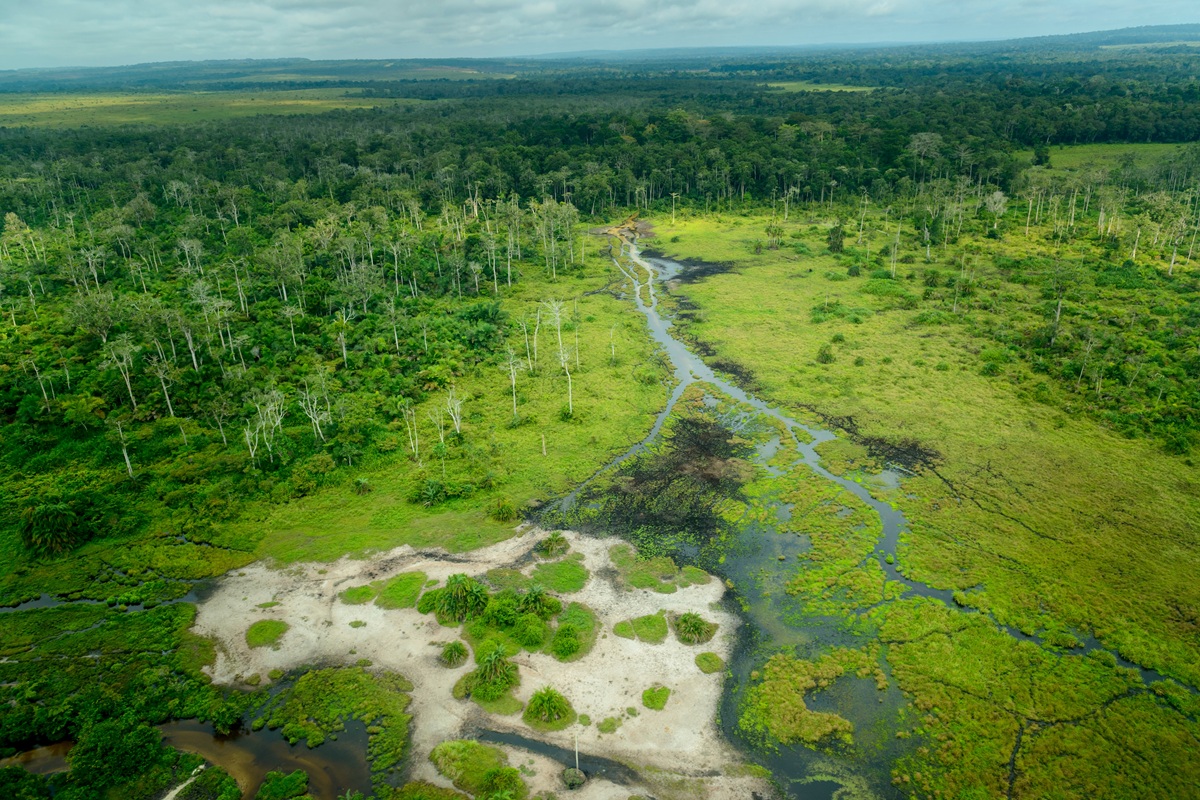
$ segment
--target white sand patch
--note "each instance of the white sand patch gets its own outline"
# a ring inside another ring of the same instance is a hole
[[[565,694],[579,713],[590,716],[593,724],[547,735],[530,730],[519,718],[490,715],[471,702],[455,700],[450,690],[474,662],[449,670],[437,661],[441,645],[460,634],[413,609],[385,610],[372,604],[348,605],[337,597],[346,588],[418,570],[442,582],[454,572],[480,576],[493,567],[532,568],[529,553],[545,532],[520,528],[516,537],[460,556],[402,547],[366,561],[346,558],[331,564],[298,564],[278,571],[261,562],[225,576],[210,597],[199,606],[195,631],[219,642],[217,661],[209,671],[216,683],[237,685],[250,676],[305,666],[353,664],[367,658],[375,667],[400,673],[413,683],[412,778],[448,785],[427,760],[429,752],[438,743],[479,727],[515,733],[570,748],[578,732],[580,751],[627,763],[647,775],[646,787],[618,787],[599,779],[571,796],[586,800],[653,792],[656,797],[751,798],[751,793],[772,794],[764,780],[721,775],[740,758],[720,737],[715,721],[723,675],[703,675],[693,662],[697,652],[711,651],[728,660],[739,619],[717,607],[725,589],[718,579],[667,594],[619,587],[607,552],[616,542],[564,532],[574,552],[582,553],[592,577],[581,591],[562,598],[586,604],[598,615],[597,640],[590,654],[565,665],[547,654],[523,652],[512,659],[520,666],[521,684],[514,692],[524,703],[536,689],[549,684]],[[611,627],[619,621],[660,611],[679,613],[695,610],[721,626],[711,643],[686,646],[672,637],[656,645],[616,637]],[[514,766],[534,759],[534,777],[527,777],[533,791],[564,791],[559,779],[561,764],[508,747]],[[259,619],[280,619],[290,626],[275,649],[247,647],[246,628]],[[664,711],[643,708],[641,693],[657,683],[671,688],[671,695]],[[596,724],[613,715],[624,720],[615,734],[600,734]],[[270,601],[279,604],[266,609],[256,607]]]

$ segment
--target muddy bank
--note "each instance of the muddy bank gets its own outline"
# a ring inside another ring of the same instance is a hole
[[[693,283],[715,275],[736,272],[736,265],[731,262],[710,262],[697,259],[669,259],[659,250],[649,247],[644,247],[639,250],[642,257],[652,261],[668,261],[675,267],[675,273],[671,279],[683,284]]]

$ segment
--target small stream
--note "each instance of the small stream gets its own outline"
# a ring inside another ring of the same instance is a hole
[[[654,285],[679,277],[684,267],[666,258],[643,256],[634,242],[623,241],[621,253],[646,273],[643,277],[614,258],[614,262],[634,285],[633,300],[646,319],[650,335],[661,346],[673,368],[675,384],[665,409],[659,414],[648,437],[605,467],[601,473],[644,450],[657,436],[688,385],[703,382],[783,427],[789,440],[777,438],[759,446],[756,460],[773,476],[783,472],[767,463],[784,445],[799,454],[792,466],[801,464],[861,500],[879,516],[883,531],[874,553],[888,581],[905,586],[904,597],[920,596],[937,600],[964,613],[979,613],[956,605],[952,592],[907,578],[899,572],[898,542],[909,526],[903,512],[876,497],[860,482],[833,474],[822,465],[816,447],[837,437],[832,431],[806,425],[724,379],[671,334],[672,321],[660,313]],[[774,525],[755,522],[742,527],[738,546],[727,556],[719,572],[735,584],[752,625],[744,626],[731,668],[734,678],[722,700],[719,722],[727,738],[749,747],[738,727],[740,688],[750,684],[750,673],[767,653],[791,646],[803,654],[816,655],[830,647],[862,645],[845,628],[845,620],[801,614],[800,603],[783,590],[788,578],[779,563],[792,562],[810,546],[805,536],[779,534]],[[885,796],[894,793],[887,783],[890,762],[904,751],[890,733],[890,724],[906,702],[892,680],[886,692],[876,691],[873,682],[847,676],[811,699],[810,708],[837,712],[854,723],[857,738],[856,765],[849,769],[844,760],[801,747],[786,747],[773,754],[755,753],[791,794],[805,799],[832,798],[847,781],[858,782],[863,776],[870,787]],[[1147,684],[1165,678],[1158,672],[1139,667],[1113,654],[1120,665],[1138,671]],[[901,474],[888,470],[871,480],[882,488],[898,489]],[[1076,654],[1102,648],[1094,637],[1077,635],[1083,646],[1071,651]],[[1007,626],[999,626],[1015,638],[1042,644],[1041,639]],[[776,517],[782,522],[790,517],[791,506],[775,502]],[[582,486],[563,500],[567,508],[577,500]]]

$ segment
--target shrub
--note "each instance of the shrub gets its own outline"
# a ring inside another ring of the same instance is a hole
[[[488,605],[489,597],[486,589],[481,583],[466,575],[460,573],[450,576],[437,600],[435,608],[439,615],[457,622],[462,622],[469,618],[482,613]]]
[[[449,667],[456,667],[465,662],[469,655],[467,646],[462,641],[454,640],[444,645],[440,655],[440,659],[443,664]]]
[[[70,754],[73,777],[78,776],[94,789],[100,790],[147,772],[159,761],[164,752],[159,731],[143,723],[132,723],[126,719],[97,722],[85,730]],[[97,791],[93,796],[100,796],[103,792]]]
[[[830,344],[826,344],[821,346],[816,357],[817,362],[823,364],[828,364],[833,363],[835,359]]]
[[[717,626],[705,620],[694,612],[687,612],[675,619],[675,631],[679,640],[686,644],[695,644],[707,641],[714,635]]]
[[[354,481],[354,490],[357,495],[365,495],[370,493],[375,489],[366,478],[359,477]]]
[[[498,522],[514,522],[518,517],[517,508],[509,498],[505,497],[499,497],[494,500],[489,510],[489,516],[494,520]]]
[[[668,687],[658,686],[645,690],[642,694],[642,703],[647,709],[654,710],[662,710],[665,706],[670,695],[671,691]]]
[[[425,593],[420,598],[417,604],[417,611],[422,614],[428,614],[436,611],[441,599],[444,589],[438,588]]]
[[[724,669],[724,662],[717,654],[710,652],[704,652],[696,655],[695,662],[698,668],[705,674],[711,674]]]
[[[520,596],[518,602],[518,610],[524,613],[534,613],[543,619],[547,619],[561,611],[561,603],[556,599],[550,596],[540,584],[533,584],[526,593]]]
[[[563,534],[558,531],[552,532],[535,546],[535,550],[540,554],[547,557],[554,557],[565,553],[569,548],[569,544]]]
[[[578,631],[575,626],[569,623],[564,623],[559,626],[555,633],[550,646],[552,652],[558,659],[565,659],[577,653],[582,647]]]
[[[531,727],[541,730],[560,730],[573,722],[576,717],[575,712],[568,700],[560,693],[551,687],[544,687],[534,692],[530,699],[523,716],[524,721]]]
[[[490,800],[514,800],[525,795],[527,788],[517,769],[508,766],[494,768],[485,773],[483,781],[483,787],[478,796]]]
[[[467,686],[472,697],[485,701],[497,700],[519,682],[517,667],[506,658],[502,648],[495,648],[486,653],[480,661],[478,667],[470,674]]]
[[[515,593],[510,590],[491,597],[483,616],[486,622],[495,627],[505,629],[513,626],[519,617],[518,599]]]
[[[836,343],[842,343],[846,340],[842,333],[835,333],[831,338],[831,342]]]
[[[558,628],[550,645],[550,652],[560,660],[576,660],[589,651],[597,634],[597,621],[595,615],[585,606],[579,603],[571,603],[558,618]]]
[[[532,649],[540,647],[544,644],[549,633],[549,629],[545,622],[535,614],[529,613],[521,616],[517,621],[511,634],[522,646]]]
[[[29,551],[42,555],[64,553],[88,538],[88,532],[76,513],[67,502],[45,502],[25,509],[21,516],[20,532],[22,543]]]
[[[255,800],[290,800],[304,796],[308,788],[308,776],[306,772],[298,769],[289,774],[277,771],[268,772],[255,796]]]
[[[861,268],[859,264],[853,264],[848,267],[847,271],[847,275],[851,277],[859,277],[861,274]]]
[[[289,628],[288,624],[280,620],[260,620],[252,624],[246,632],[245,637],[249,647],[254,648],[275,645],[279,639]]]

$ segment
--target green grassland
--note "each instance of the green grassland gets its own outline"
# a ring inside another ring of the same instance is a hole
[[[1005,795],[1044,796],[1058,788],[1116,796],[1135,781],[1169,795],[1194,785],[1197,776],[1165,766],[1195,745],[1194,697],[1171,680],[1148,687],[1105,653],[1071,654],[1077,635],[1090,635],[1124,657],[1195,687],[1200,680],[1200,643],[1194,633],[1200,594],[1192,577],[1200,565],[1200,473],[1191,457],[1166,453],[1162,440],[1115,430],[1104,410],[1067,377],[1037,371],[1016,346],[1021,330],[1044,324],[1039,282],[1016,276],[1004,260],[1053,255],[1049,231],[1034,225],[1028,239],[1016,224],[998,240],[983,239],[984,225],[926,263],[919,243],[903,237],[896,280],[886,273],[888,264],[864,264],[858,277],[847,276],[847,265],[888,250],[888,236],[868,233],[862,246],[849,231],[848,255],[834,256],[824,247],[832,221],[819,213],[791,217],[779,251],[761,247],[769,217],[725,215],[657,222],[655,246],[670,256],[724,264],[728,270],[674,288],[683,334],[706,347],[711,359],[737,369],[735,379],[795,416],[841,430],[841,439],[820,449],[830,469],[866,481],[892,457],[913,455],[899,489],[876,485],[873,492],[904,511],[912,529],[902,532],[896,564],[904,575],[956,593],[957,602],[978,615],[919,600],[897,600],[871,551],[879,529],[849,495],[801,472],[747,487],[750,509],[726,508],[731,514],[754,513],[754,495],[778,492],[795,506],[795,517],[781,528],[808,535],[814,547],[799,560],[787,589],[817,612],[867,622],[866,648],[880,641],[893,678],[913,701],[898,734],[923,742],[893,768],[894,784],[925,796]],[[816,663],[782,658],[750,692],[742,727],[782,742],[853,734],[843,720],[810,715],[801,699]],[[1081,337],[1086,321],[1128,308],[1183,308],[1170,289],[1115,290],[1083,278],[1069,334]],[[968,271],[977,289],[968,300],[925,289],[923,275]],[[1165,279],[1169,253],[1153,252],[1138,259],[1144,269]],[[1045,638],[1047,646],[1019,641],[996,626],[996,621]],[[1082,241],[1093,270],[1113,258]],[[783,713],[773,696],[795,696],[800,706]],[[1194,279],[1176,265],[1175,282]]]
[[[1181,152],[1186,145],[1159,143],[1123,143],[1119,144],[1088,144],[1053,147],[1049,149],[1050,166],[1047,172],[1059,173],[1104,170],[1113,171],[1125,164],[1137,167],[1144,167]],[[1033,150],[1018,152],[1019,157],[1033,160]]]
[[[888,498],[906,512],[915,529],[903,538],[901,562],[907,575],[947,588],[971,589],[971,604],[994,612],[1001,621],[1033,632],[1057,623],[1092,632],[1127,657],[1196,683],[1197,646],[1167,610],[1199,602],[1190,576],[1200,562],[1194,523],[1200,513],[1200,470],[1186,459],[1167,457],[1153,440],[1127,438],[1099,424],[1060,390],[1019,361],[1008,362],[999,376],[983,376],[981,354],[992,344],[973,330],[1018,316],[1037,298],[1030,288],[1006,282],[990,262],[996,255],[1030,250],[1037,243],[1015,235],[975,262],[977,278],[1010,299],[1002,307],[966,309],[966,325],[921,325],[914,322],[921,309],[892,309],[887,299],[866,292],[870,278],[832,281],[824,274],[846,272],[831,256],[800,257],[782,250],[751,255],[764,219],[687,220],[658,232],[669,254],[734,264],[737,271],[714,276],[680,290],[701,309],[685,330],[724,357],[749,369],[762,394],[799,413],[852,420],[858,435],[920,442],[940,453],[939,463],[905,480],[905,494]],[[834,301],[873,310],[861,324],[836,319],[813,324],[809,310]],[[829,225],[793,223],[813,248]],[[832,364],[817,363],[818,349],[840,333]],[[1166,553],[1144,546],[1148,531],[1167,548]]]
[[[0,94],[0,127],[98,127],[140,124],[167,125],[222,120],[266,114],[277,115],[312,114],[336,110],[410,105],[421,101],[406,99],[377,99],[348,96],[345,89],[300,89],[292,90],[219,91],[164,93],[84,93]]]

